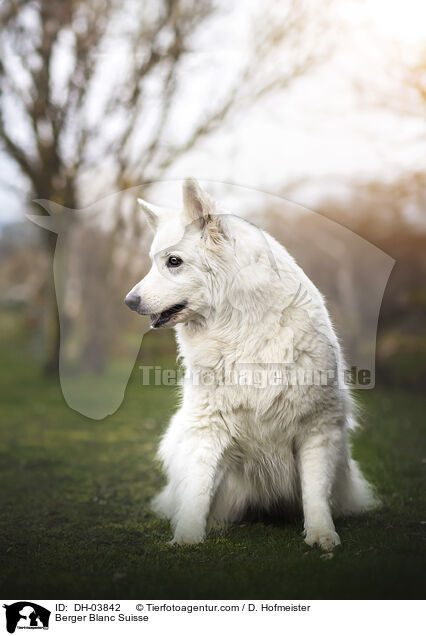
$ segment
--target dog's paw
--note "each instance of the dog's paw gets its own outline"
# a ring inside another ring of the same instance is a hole
[[[305,542],[310,546],[318,545],[322,549],[329,552],[333,550],[336,547],[341,544],[340,538],[336,531],[333,529],[311,528],[313,529],[307,529],[305,535]]]
[[[178,525],[175,530],[174,536],[170,543],[170,544],[185,545],[192,545],[200,543],[205,539],[205,533],[203,529],[196,527],[183,527]]]

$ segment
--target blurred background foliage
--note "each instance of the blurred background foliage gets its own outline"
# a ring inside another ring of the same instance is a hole
[[[425,50],[421,41],[382,39],[374,45],[383,52],[375,76],[367,74],[366,60],[350,71],[335,64],[349,28],[368,33],[368,27],[351,17],[351,2],[270,1],[266,12],[254,1],[242,10],[238,3],[182,0],[163,0],[159,3],[105,0],[40,0],[32,2],[8,0],[0,8],[2,28],[0,66],[0,158],[4,162],[6,178],[1,180],[0,308],[14,311],[15,319],[23,321],[46,372],[57,374],[59,350],[59,323],[52,278],[52,266],[57,234],[38,230],[21,219],[30,199],[46,200],[58,204],[51,212],[58,217],[65,209],[81,209],[108,193],[122,192],[96,220],[79,227],[68,255],[76,280],[85,281],[74,293],[69,321],[78,317],[84,329],[79,346],[85,349],[88,369],[101,372],[118,329],[127,329],[121,306],[123,294],[145,272],[149,234],[134,204],[135,195],[126,190],[144,183],[143,196],[150,196],[149,184],[189,169],[194,176],[210,167],[195,150],[205,144],[210,157],[217,149],[219,160],[227,152],[226,170],[220,177],[245,183],[244,172],[232,171],[232,148],[223,150],[223,136],[238,144],[246,136],[241,122],[252,121],[252,147],[261,142],[262,130],[256,131],[259,117],[268,118],[268,104],[285,104],[285,96],[300,85],[307,95],[321,91],[321,73],[340,73],[342,78],[349,76],[357,111],[375,112],[379,118],[390,112],[408,129],[403,144],[413,148],[413,161],[403,171],[386,164],[381,173],[340,175],[301,173],[293,178],[277,167],[274,157],[263,156],[261,162],[275,178],[275,192],[314,209],[347,227],[397,260],[387,288],[381,312],[376,365],[382,381],[421,389],[425,378],[425,322],[426,297],[423,281],[426,267],[425,174],[416,164],[418,145],[425,142]],[[292,250],[292,239],[306,222],[303,216],[293,219],[290,234],[276,209],[267,205],[256,211],[256,221]],[[325,296],[332,295],[334,283],[321,262],[311,264],[318,274],[316,281]],[[283,145],[289,137],[284,122],[277,121],[275,137],[282,126]],[[343,88],[328,97],[331,116],[335,97],[345,93]],[[109,303],[102,302],[106,295],[98,281],[108,281]],[[62,338],[65,342],[68,316],[63,312]],[[94,307],[103,303],[102,325]],[[322,126],[319,112],[309,126]],[[420,123],[413,134],[406,121]],[[374,133],[365,133],[367,143],[374,144]],[[331,161],[325,147],[321,162]],[[287,159],[298,151],[290,146]],[[357,129],[349,119],[345,127]]]

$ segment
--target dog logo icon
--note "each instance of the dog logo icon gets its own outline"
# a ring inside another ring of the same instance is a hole
[[[45,608],[32,602],[25,601],[21,601],[8,605],[4,604],[3,606],[6,611],[6,627],[8,632],[12,634],[15,632],[16,628],[21,629],[48,629],[49,621],[51,612]]]

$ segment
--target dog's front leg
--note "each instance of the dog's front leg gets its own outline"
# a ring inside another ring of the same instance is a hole
[[[180,505],[174,519],[174,535],[172,543],[183,544],[191,544],[203,541],[205,537],[207,520],[213,496],[219,480],[219,464],[224,448],[224,441],[216,434],[211,433],[206,427],[200,430],[192,430],[186,434],[185,444],[186,450],[184,459],[186,464],[183,478],[179,486],[180,496]]]
[[[310,546],[316,544],[323,549],[328,551],[340,544],[340,539],[335,530],[331,512],[330,500],[339,450],[339,442],[341,438],[341,431],[337,428],[330,431],[313,432],[304,440],[299,450],[299,467],[301,482],[304,518],[305,540]]]

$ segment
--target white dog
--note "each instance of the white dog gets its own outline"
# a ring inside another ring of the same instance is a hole
[[[153,501],[153,510],[172,522],[176,544],[201,542],[211,526],[240,520],[247,510],[278,511],[293,508],[303,509],[305,541],[329,551],[341,543],[333,522],[333,515],[360,513],[375,504],[374,494],[350,454],[348,435],[354,424],[353,407],[348,390],[342,387],[343,359],[322,296],[287,251],[266,233],[240,218],[219,212],[217,206],[193,179],[183,183],[184,211],[172,212],[138,200],[155,234],[151,249],[152,269],[126,296],[126,304],[141,314],[150,314],[152,328],[175,326],[179,351],[186,367],[182,404],[161,441],[159,455],[167,475],[167,485]]]

